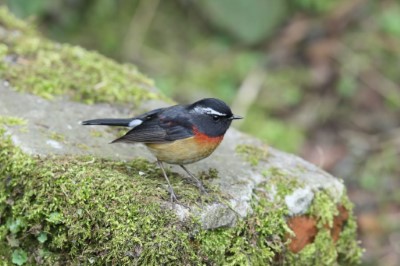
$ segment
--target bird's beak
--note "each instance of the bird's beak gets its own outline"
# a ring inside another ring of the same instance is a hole
[[[243,117],[242,116],[234,115],[229,119],[232,120],[243,119]]]

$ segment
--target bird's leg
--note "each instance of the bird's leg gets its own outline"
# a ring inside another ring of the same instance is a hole
[[[181,168],[194,180],[195,180],[196,183],[198,188],[199,188],[202,193],[207,193],[206,190],[203,185],[201,181],[194,176],[184,165],[180,165]]]
[[[157,162],[162,171],[165,178],[168,184],[169,188],[170,195],[171,199],[171,203],[176,202],[178,202],[177,198],[171,185],[164,168],[162,162],[158,160],[157,161]]]

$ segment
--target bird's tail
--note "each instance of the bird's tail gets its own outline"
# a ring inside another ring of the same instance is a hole
[[[81,122],[82,125],[99,125],[116,126],[123,126],[128,127],[130,122],[133,120],[131,119],[110,119],[104,118],[106,119],[96,119],[84,121]]]

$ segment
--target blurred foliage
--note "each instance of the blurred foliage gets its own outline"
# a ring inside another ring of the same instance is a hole
[[[390,187],[394,184],[390,184],[390,176],[394,174],[396,170],[398,162],[397,151],[392,147],[387,147],[387,148],[379,152],[368,158],[367,162],[364,162],[365,166],[362,171],[360,177],[360,182],[362,187],[370,191],[375,191],[379,193],[387,194],[386,188],[378,191],[375,190],[381,186],[388,187],[391,191]],[[382,199],[386,198],[385,194],[380,196]],[[379,176],[379,178],[376,177]]]
[[[384,32],[397,37],[400,37],[400,7],[396,5],[397,6],[393,6],[393,8],[388,8],[383,11],[380,15],[379,18],[380,26]]]
[[[290,3],[292,3],[294,9],[298,9],[303,10],[309,12],[320,13],[329,11],[337,5],[337,4],[341,2],[337,0],[322,0],[324,1],[318,0],[290,0]]]
[[[81,1],[77,0],[36,0],[32,1],[20,0],[4,0],[12,11],[17,15],[21,17],[35,16],[43,26],[42,30],[57,40],[79,44],[100,50],[101,52],[115,57],[117,55],[118,47],[122,43],[122,38],[126,32],[126,27],[121,27],[121,25],[128,24],[139,0],[126,0],[120,1],[98,0],[94,1],[86,0]]]
[[[257,132],[256,135],[265,140],[268,140],[269,143],[274,143],[274,146],[278,147],[281,149],[292,152],[297,150],[302,143],[304,139],[304,133],[302,129],[295,125],[289,124],[283,121],[264,114],[262,109],[254,108],[248,114],[241,127],[245,129],[250,132]]]
[[[297,105],[301,102],[304,95],[303,88],[309,84],[310,76],[306,69],[299,67],[285,67],[277,70],[273,70],[267,73],[266,80],[260,93],[260,98],[264,99],[259,104],[266,110],[270,112],[289,110]]]
[[[16,0],[6,0],[6,2],[9,7],[17,16],[22,17],[27,17],[33,15],[41,15],[47,9],[49,5],[49,1],[41,0],[36,1]]]
[[[206,0],[202,1],[198,1],[197,4],[205,15],[205,16],[211,20],[214,25],[231,33],[241,41],[248,44],[254,44],[270,36],[274,33],[277,26],[283,22],[287,14],[287,6],[285,2],[280,0],[248,0],[244,1],[240,0]]]
[[[164,75],[156,78],[158,85],[168,94],[181,99],[189,98],[190,94],[202,92],[225,100],[231,102],[234,98],[239,81],[244,79],[247,73],[257,61],[260,55],[258,53],[248,52],[233,53],[229,51],[229,47],[217,42],[207,47],[201,45],[193,50],[190,57],[196,61],[196,64],[191,66],[189,62],[185,62],[183,66],[179,67],[172,76],[169,72]],[[206,49],[210,49],[208,54]]]

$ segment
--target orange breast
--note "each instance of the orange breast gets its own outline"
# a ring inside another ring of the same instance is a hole
[[[224,136],[216,137],[209,137],[195,130],[195,135],[192,137],[167,143],[163,143],[159,144],[153,143],[146,144],[149,150],[155,155],[158,160],[168,163],[173,164],[187,164],[195,162],[205,158],[209,156],[218,146],[222,140]]]
[[[214,137],[210,137],[205,134],[200,132],[196,127],[193,127],[194,137],[196,141],[200,144],[209,145],[216,145],[217,147],[222,140],[223,138],[223,134],[222,136]]]

